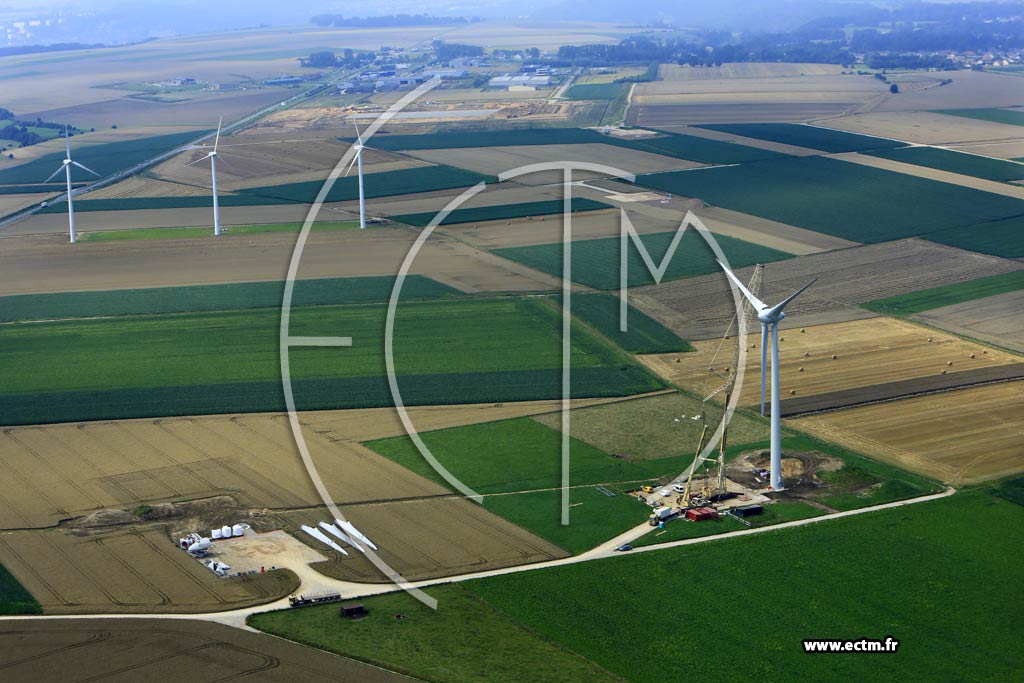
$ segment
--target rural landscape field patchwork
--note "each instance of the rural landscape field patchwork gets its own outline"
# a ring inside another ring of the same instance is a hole
[[[1020,679],[1024,456],[1024,6],[1013,2],[897,3],[891,6],[746,2],[714,6],[572,4],[506,6],[481,0],[447,10],[411,3],[358,9],[260,3],[158,8],[123,0],[110,7],[49,1],[0,11],[0,421],[0,675],[4,681],[227,680],[476,683],[681,681],[710,676],[769,681],[1008,681]]]

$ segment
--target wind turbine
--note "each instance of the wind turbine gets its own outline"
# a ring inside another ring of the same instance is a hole
[[[366,222],[363,175],[363,167],[362,152],[364,148],[358,127],[353,121],[357,134],[357,143],[354,145],[355,155],[344,174],[346,178],[354,165],[357,165],[358,187],[360,222],[360,229],[365,229]]]
[[[69,229],[70,243],[76,243],[76,235],[74,221],[74,216],[72,192],[71,169],[72,164],[100,178],[98,173],[71,159],[68,127],[66,125],[65,129],[66,157],[63,161],[62,165],[43,182],[48,182],[64,170],[66,177]]]
[[[779,490],[784,488],[781,476],[781,429],[778,342],[778,323],[785,317],[784,308],[814,283],[816,278],[779,303],[771,307],[755,297],[726,265],[719,261],[719,265],[732,282],[736,285],[753,307],[761,324],[762,337],[761,350],[761,414],[764,415],[764,402],[766,373],[767,339],[770,331],[772,341],[771,370],[770,464],[770,489]]]
[[[190,166],[209,159],[211,168],[213,204],[214,224],[214,235],[218,237],[221,233],[219,215],[219,203],[217,189],[217,178],[216,174],[217,152],[222,125],[223,117],[221,116],[219,122],[214,146],[208,154],[186,165]]]

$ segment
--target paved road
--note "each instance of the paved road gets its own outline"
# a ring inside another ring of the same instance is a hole
[[[471,573],[410,583],[411,587],[424,589],[434,586],[553,567],[621,556],[615,549],[633,541],[654,529],[646,522],[588,551],[572,557],[475,573]],[[950,487],[943,492],[920,497],[762,527],[636,548],[627,554],[659,551],[668,548],[712,542],[726,542],[735,538],[811,524],[945,498],[955,494],[957,489]],[[196,614],[105,614],[83,615],[0,616],[0,620],[135,618],[152,619],[156,618],[212,621],[247,630],[254,630],[244,624],[249,615],[289,607],[287,597],[267,604],[224,612]],[[394,591],[392,584],[365,584],[332,579],[316,572],[306,565],[289,567],[300,577],[301,585],[298,593],[328,590],[339,592],[344,599],[354,599]]]

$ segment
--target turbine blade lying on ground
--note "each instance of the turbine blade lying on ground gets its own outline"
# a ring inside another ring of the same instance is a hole
[[[357,543],[338,529],[338,528],[333,525],[326,522],[320,522],[319,524],[322,528],[352,547],[361,552],[365,553],[365,550]]]
[[[317,540],[325,544],[339,552],[343,555],[348,555],[348,553],[325,535],[317,529],[304,525],[299,528],[303,531]]]

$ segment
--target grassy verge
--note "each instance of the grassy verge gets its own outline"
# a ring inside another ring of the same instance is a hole
[[[156,228],[101,231],[83,233],[81,241],[113,241],[149,239],[172,239],[214,237],[212,227]],[[284,232],[297,234],[302,228],[302,223],[285,223],[229,226],[222,227],[222,234],[229,235],[259,234]],[[313,223],[311,227],[312,232],[359,229],[359,221],[329,221]]]
[[[529,681],[539,683],[612,683],[620,679],[587,660],[528,629],[457,585],[430,588],[429,593],[438,600],[438,610],[432,610],[403,592],[365,598],[360,600],[370,610],[367,618],[355,621],[339,618],[337,605],[325,605],[251,615],[248,624],[266,632],[413,676],[421,680],[443,683],[461,683]]]
[[[946,286],[937,287],[888,298],[876,300],[862,304],[863,308],[889,315],[909,315],[959,303],[1024,289],[1024,270],[1022,270],[978,279]]]

